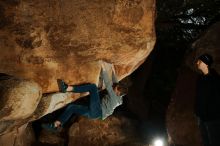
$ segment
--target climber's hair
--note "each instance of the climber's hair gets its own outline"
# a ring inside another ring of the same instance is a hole
[[[124,96],[128,94],[128,86],[124,83],[120,82],[118,83],[114,83],[113,85],[113,89],[117,87],[120,92],[120,96]]]

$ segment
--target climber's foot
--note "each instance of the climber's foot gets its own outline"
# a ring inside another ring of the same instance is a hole
[[[63,80],[59,79],[57,81],[59,89],[60,92],[65,93],[67,90],[68,86]]]

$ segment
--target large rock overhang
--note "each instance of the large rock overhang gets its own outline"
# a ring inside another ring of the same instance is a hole
[[[110,63],[114,64],[116,69],[117,74],[120,79],[130,74],[141,64],[142,64],[153,48],[156,40],[154,27],[155,15],[155,0],[139,0],[135,1],[125,0],[124,1],[118,0],[66,0],[60,1],[56,0],[50,1],[38,0],[28,1],[22,0],[18,1],[13,0],[11,1],[1,1],[0,4],[0,47],[1,51],[0,56],[0,72],[5,73],[22,78],[32,79],[41,85],[44,93],[54,92],[58,91],[56,80],[61,78],[70,84],[93,83],[97,83],[100,70],[99,60],[103,60]]]

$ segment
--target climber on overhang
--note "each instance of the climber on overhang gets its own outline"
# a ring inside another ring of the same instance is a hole
[[[60,80],[58,83],[59,88],[61,92],[65,93],[66,92],[71,92],[78,93],[89,92],[90,98],[90,102],[88,106],[80,105],[74,103],[70,103],[56,121],[52,122],[53,123],[42,124],[43,128],[49,130],[47,131],[57,132],[59,127],[63,127],[68,120],[70,119],[73,114],[85,116],[91,119],[104,119],[111,115],[116,107],[122,104],[122,97],[127,94],[128,90],[128,86],[118,81],[115,75],[115,71],[113,66],[111,65],[112,76],[112,80],[110,80],[110,79],[105,66],[107,64],[103,62],[102,65],[101,74],[101,78],[103,78],[104,83],[106,90],[107,91],[103,91],[99,92],[97,87],[95,84],[75,85],[67,85],[64,81]]]

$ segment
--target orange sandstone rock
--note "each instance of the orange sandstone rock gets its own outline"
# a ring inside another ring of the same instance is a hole
[[[132,73],[146,58],[153,49],[155,42],[155,32],[154,28],[155,12],[155,0],[115,0],[65,0],[61,1],[55,0],[51,1],[39,0],[31,1],[1,1],[0,4],[1,11],[0,18],[0,72],[5,73],[22,78],[32,79],[41,85],[43,89],[43,93],[46,93],[58,91],[56,80],[60,78],[65,80],[68,84],[78,84],[91,82],[97,83],[100,70],[100,66],[97,60],[103,60],[107,62],[112,63],[116,66],[116,71],[120,79]]]

